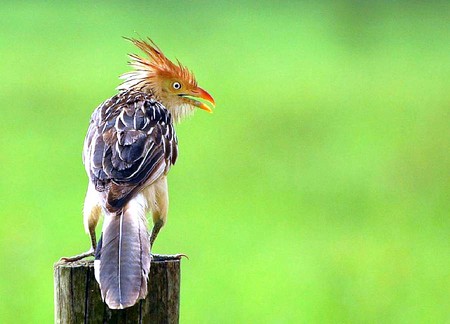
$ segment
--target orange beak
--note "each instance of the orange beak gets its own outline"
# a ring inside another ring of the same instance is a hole
[[[198,98],[202,99],[208,102],[212,105],[212,107],[215,107],[215,102],[212,96],[206,91],[199,87],[196,90],[192,91],[192,96]],[[210,113],[212,113],[212,111],[211,107],[207,105],[203,102],[195,101],[195,106]]]

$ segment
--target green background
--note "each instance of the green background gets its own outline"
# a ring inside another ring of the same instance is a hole
[[[1,130],[0,145],[0,323],[49,323],[53,321],[53,263],[61,257],[87,250],[90,242],[82,227],[82,207],[87,180],[80,156],[91,111],[102,101],[115,94],[119,74],[128,71],[126,54],[139,51],[120,36],[152,37],[169,58],[177,58],[195,72],[199,84],[214,96],[217,106],[213,115],[201,111],[177,127],[180,156],[169,176],[171,205],[167,224],[155,244],[156,253],[186,253],[190,258],[182,263],[181,323],[441,323],[450,321],[450,180],[450,2],[362,2],[354,1],[284,2],[164,2],[134,1],[129,3],[80,1],[76,3],[46,2],[2,2],[0,14]]]

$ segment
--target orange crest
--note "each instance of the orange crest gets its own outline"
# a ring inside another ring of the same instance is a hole
[[[130,59],[129,63],[135,70],[124,74],[119,77],[125,81],[118,87],[118,90],[125,90],[132,89],[141,90],[149,87],[151,88],[154,81],[157,77],[170,78],[179,78],[193,87],[198,85],[192,72],[190,71],[177,60],[177,64],[175,64],[166,57],[155,43],[149,37],[147,42],[142,40],[124,37],[130,41],[147,55],[148,59],[143,58],[135,54],[129,54]]]

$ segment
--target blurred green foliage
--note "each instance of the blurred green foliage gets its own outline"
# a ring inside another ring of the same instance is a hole
[[[450,197],[450,65],[449,2],[391,2],[335,1],[275,3],[269,2],[160,2],[140,1],[128,2],[1,2],[0,61],[1,80],[0,195],[0,323],[50,323],[53,319],[52,264],[60,257],[84,251],[90,242],[83,230],[81,212],[87,180],[81,161],[81,149],[91,112],[101,102],[114,94],[118,75],[128,70],[126,53],[138,51],[120,36],[152,37],[170,58],[178,58],[195,72],[200,85],[214,95],[218,106],[212,116],[201,111],[177,127],[181,156],[169,176],[171,204],[168,223],[154,246],[157,253],[186,253],[191,258],[182,262],[181,323],[364,323],[441,323],[449,321],[450,297]]]

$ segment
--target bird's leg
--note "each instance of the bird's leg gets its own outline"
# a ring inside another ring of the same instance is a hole
[[[97,245],[95,229],[99,220],[101,213],[101,208],[97,200],[97,193],[93,184],[91,182],[88,187],[84,204],[83,213],[84,224],[85,230],[89,233],[91,241],[91,248],[87,251],[78,255],[70,257],[64,257],[60,259],[60,261],[73,262],[90,256],[94,256]]]
[[[154,261],[178,260],[179,260],[183,257],[189,258],[185,254],[167,255],[155,254],[151,253],[151,256]],[[153,244],[160,230],[164,224],[165,223],[161,220],[157,220],[154,225],[152,231],[150,239],[150,249],[152,249]]]
[[[155,241],[158,234],[164,223],[161,219],[158,219],[154,224],[154,226],[153,226],[150,238],[150,249],[152,249],[154,241]]]
[[[91,248],[87,251],[83,253],[70,257],[63,257],[59,260],[61,261],[68,262],[72,262],[80,260],[90,256],[94,256],[97,244],[96,237],[95,228],[89,228],[89,232],[91,241]]]
[[[160,230],[165,223],[167,217],[168,201],[168,197],[167,180],[165,176],[164,178],[160,180],[155,189],[157,194],[155,196],[156,202],[152,205],[157,207],[152,211],[152,217],[154,225],[151,232],[150,241],[150,252],[151,256],[154,261],[175,260],[180,260],[183,256],[188,257],[185,254],[167,255],[152,254],[152,248],[158,234]]]

